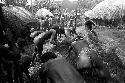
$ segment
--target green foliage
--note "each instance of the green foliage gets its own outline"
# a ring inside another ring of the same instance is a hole
[[[12,5],[25,7],[25,6],[27,2],[27,0],[5,0],[5,3],[8,5]]]
[[[96,5],[102,1],[104,0],[78,0],[79,6],[84,9],[91,9]]]

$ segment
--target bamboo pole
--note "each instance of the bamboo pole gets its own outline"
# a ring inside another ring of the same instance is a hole
[[[75,10],[75,30],[77,25],[76,19],[77,21],[77,14],[78,10],[77,12],[78,3],[79,2],[77,2]]]
[[[32,14],[34,14],[33,11],[33,1],[31,0],[31,8]]]

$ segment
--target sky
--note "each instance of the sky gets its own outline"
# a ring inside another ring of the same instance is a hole
[[[75,1],[79,1],[77,0],[68,0],[72,2]],[[62,0],[53,0],[56,1],[64,1]]]
[[[27,2],[27,5],[31,5],[31,0],[27,0],[28,4]],[[68,0],[72,2],[75,1],[79,1],[77,0]],[[35,0],[32,0],[33,4],[35,4]],[[64,1],[62,0],[53,0],[56,1]],[[42,1],[43,0],[41,0],[41,1]]]

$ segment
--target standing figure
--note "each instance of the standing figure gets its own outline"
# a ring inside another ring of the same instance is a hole
[[[43,23],[44,23],[45,18],[43,17],[39,18],[38,17],[40,24],[40,30],[43,30],[44,31]]]
[[[74,24],[75,26],[74,19],[75,18],[71,17],[69,22],[68,25],[68,26],[70,30],[70,34],[76,34],[75,29],[76,31]]]
[[[93,29],[94,26],[96,26],[94,22],[87,17],[86,16],[85,21],[86,19],[85,26],[87,30],[92,32],[95,36],[97,36],[94,30]]]
[[[92,48],[95,47],[93,48],[97,47],[101,49],[100,45],[101,45],[102,42],[100,42],[96,33],[93,28],[94,25],[95,27],[95,23],[92,21],[87,17],[85,20],[86,20],[85,24],[86,34],[87,37],[86,38],[87,40],[90,44]]]
[[[0,44],[5,44],[5,37],[3,33],[6,27],[5,26],[5,21],[2,8],[4,5],[3,3],[0,3]]]
[[[46,32],[47,29],[48,31],[49,29],[49,18],[48,14],[45,18],[44,22],[43,22],[42,26]]]

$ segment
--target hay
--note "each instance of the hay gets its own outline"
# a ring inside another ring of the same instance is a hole
[[[125,0],[105,0],[96,5],[93,9],[88,11],[84,13],[85,15],[86,16],[92,18],[96,18],[101,19],[99,18],[104,19],[114,19],[118,18],[118,19],[123,17],[125,13],[124,14],[125,10]]]

